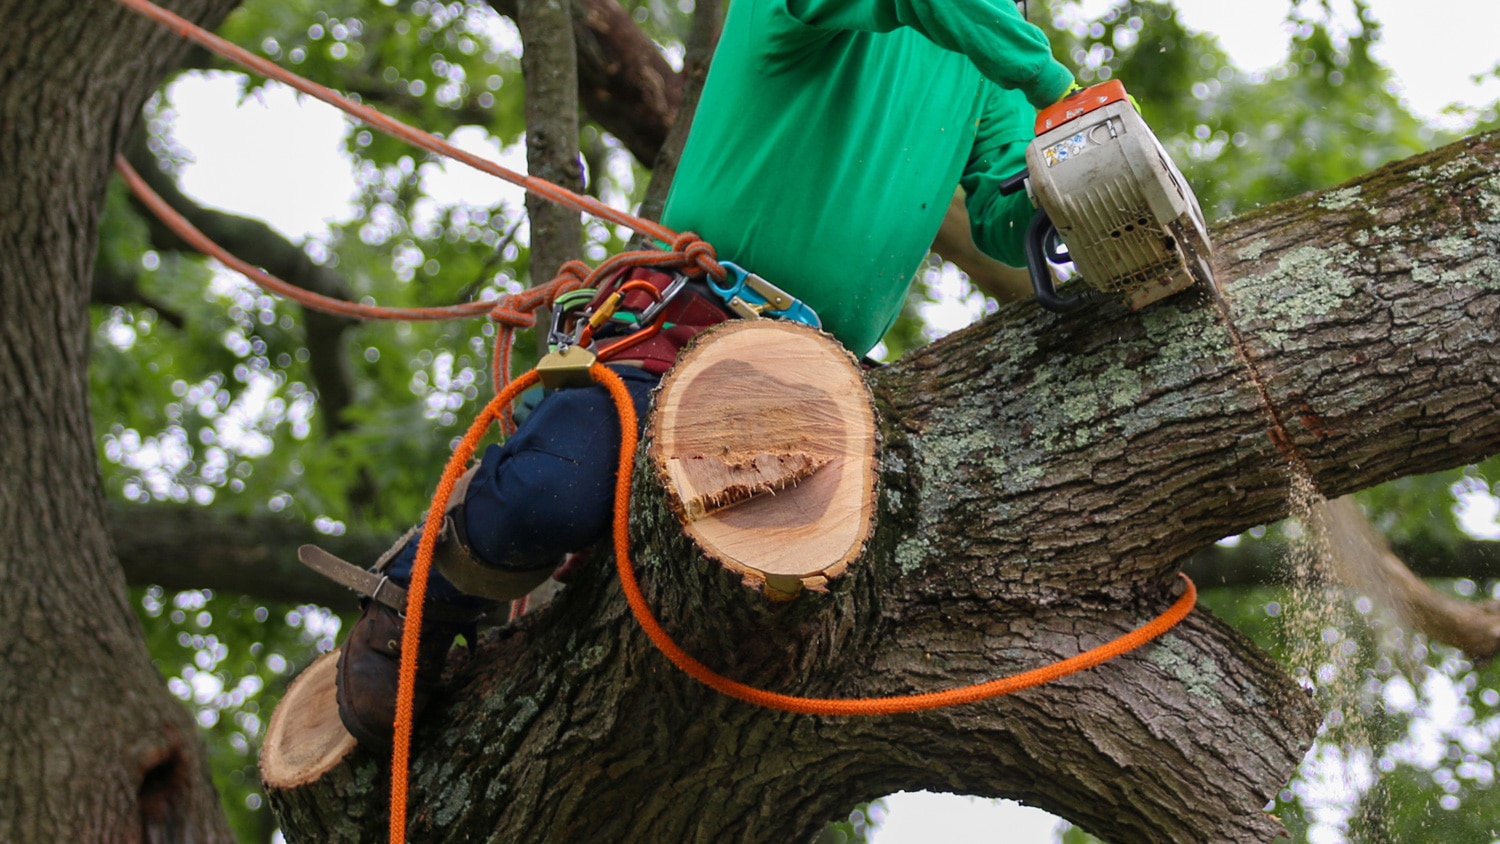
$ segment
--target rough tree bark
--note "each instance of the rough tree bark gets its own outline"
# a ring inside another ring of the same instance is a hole
[[[734,577],[697,559],[651,483],[638,484],[634,506],[635,553],[651,600],[671,632],[714,668],[745,681],[793,693],[850,696],[937,689],[1035,666],[1101,642],[1158,611],[1169,598],[1178,561],[1221,537],[1287,514],[1288,460],[1269,435],[1268,410],[1211,302],[1187,295],[1134,315],[1109,306],[1066,318],[1018,304],[872,375],[884,427],[882,518],[868,551],[825,596],[809,595],[777,608],[747,594]],[[413,770],[413,840],[803,840],[854,802],[907,787],[1016,798],[1059,814],[1112,842],[1268,841],[1278,825],[1260,811],[1293,770],[1317,723],[1311,703],[1264,654],[1202,610],[1158,643],[1087,673],[987,704],[873,721],[810,718],[762,711],[714,695],[673,670],[630,621],[610,573],[600,566],[580,575],[549,609],[487,639],[451,672],[451,693],[417,730]],[[1291,439],[1325,493],[1333,496],[1408,474],[1460,465],[1500,451],[1500,268],[1500,137],[1490,134],[1388,167],[1340,189],[1294,199],[1219,227],[1217,273],[1232,314]],[[378,836],[384,811],[384,758],[359,753],[314,786],[272,798],[293,840],[362,840]]]
[[[182,56],[183,41],[111,4],[37,4],[4,0],[0,8],[0,209],[0,400],[0,572],[0,748],[0,839],[9,841],[150,842],[229,840],[193,720],[183,705],[168,694],[149,659],[106,528],[88,407],[89,294],[98,218],[113,156],[138,118],[143,101]],[[190,0],[177,6],[189,18],[212,25],[234,5],[224,0]]]
[[[583,187],[579,142],[577,65],[569,0],[518,0],[515,18],[523,43],[522,67],[526,85],[525,110],[528,173],[579,193]],[[533,194],[526,195],[525,202],[530,229],[529,273],[533,286],[551,280],[564,262],[582,258],[582,231],[578,212],[561,206]],[[538,355],[545,354],[548,348],[545,328],[536,333]],[[537,312],[538,325],[546,325],[550,312],[545,310]]]

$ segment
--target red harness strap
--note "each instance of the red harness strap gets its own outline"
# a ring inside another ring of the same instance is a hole
[[[711,326],[733,317],[702,289],[701,283],[690,283],[667,307],[660,318],[663,326],[655,335],[610,358],[611,362],[634,362],[653,374],[664,374],[674,363],[680,350],[696,335]],[[644,267],[637,267],[622,272],[601,288],[591,306],[596,307],[617,289],[629,282],[643,281],[651,285],[658,293],[664,292],[678,277],[674,275]],[[653,304],[654,298],[642,289],[625,291],[618,310],[640,313]],[[604,334],[598,338],[601,353],[606,353],[614,337]]]

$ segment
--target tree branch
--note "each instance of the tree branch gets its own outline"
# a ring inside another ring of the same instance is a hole
[[[229,516],[204,507],[189,505],[137,504],[109,500],[105,515],[127,582],[135,586],[158,585],[169,590],[202,589],[242,593],[260,600],[289,603],[311,603],[341,608],[350,606],[350,591],[319,576],[297,562],[297,547],[307,543],[317,544],[348,560],[370,563],[389,547],[392,537],[368,530],[353,530],[341,536],[325,536],[306,524],[271,515]]]
[[[95,304],[124,306],[129,305],[139,305],[153,309],[167,323],[180,328],[183,324],[182,316],[160,302],[148,296],[140,289],[138,268],[134,265],[107,261],[101,251],[94,262],[90,292],[90,301]]]
[[[658,46],[643,33],[616,0],[572,0],[572,21],[576,50],[579,100],[592,119],[624,144],[641,163],[653,161],[673,124],[681,102],[682,82],[666,61]],[[518,0],[489,0],[489,5],[504,16],[517,19]]]
[[[270,273],[307,290],[342,299],[352,298],[349,286],[339,274],[312,261],[304,252],[262,221],[202,208],[184,195],[146,147],[143,129],[136,132],[125,150],[131,164],[160,196],[207,236],[231,252],[259,264]],[[305,340],[309,354],[309,366],[330,431],[347,430],[349,423],[342,418],[353,397],[353,375],[342,342],[343,333],[353,321],[304,309]],[[190,248],[148,212],[142,211],[154,245],[161,250],[183,251]]]
[[[1425,583],[1404,564],[1364,516],[1357,503],[1345,497],[1323,504],[1318,522],[1331,551],[1335,579],[1372,600],[1391,615],[1404,627],[1458,648],[1475,661],[1489,660],[1500,648],[1500,602],[1489,600],[1471,602],[1441,593]]]
[[[582,192],[582,175],[578,144],[579,135],[576,66],[572,21],[568,0],[518,0],[517,23],[524,46],[522,66],[526,82],[525,111],[528,173],[576,192]],[[582,257],[582,232],[578,212],[558,205],[545,198],[529,193],[525,199],[531,234],[530,263],[532,284],[548,281],[564,262]],[[546,332],[538,332],[538,344],[545,353]]]
[[[1245,539],[1233,546],[1213,545],[1197,550],[1184,561],[1183,569],[1203,588],[1285,584],[1289,575],[1285,561],[1287,546],[1277,539]],[[1474,580],[1493,578],[1500,569],[1500,542],[1466,539],[1449,544],[1423,535],[1388,542],[1391,550],[1416,575],[1423,578],[1463,578]]]

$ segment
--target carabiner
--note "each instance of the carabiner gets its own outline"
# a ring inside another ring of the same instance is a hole
[[[762,277],[728,261],[719,261],[728,273],[724,285],[711,277],[707,281],[710,290],[724,301],[726,307],[738,316],[748,318],[764,317],[786,319],[803,323],[821,329],[821,321],[815,312],[804,303]]]

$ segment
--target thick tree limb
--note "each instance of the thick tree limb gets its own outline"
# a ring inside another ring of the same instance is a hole
[[[884,369],[873,378],[885,428],[882,517],[869,551],[826,595],[768,608],[721,571],[700,565],[650,484],[637,487],[635,548],[650,600],[684,646],[731,676],[774,689],[845,696],[943,688],[1035,665],[1106,639],[1161,609],[1178,560],[1219,538],[1287,513],[1288,460],[1270,436],[1266,408],[1211,303],[1188,295],[1132,315],[1109,307],[1066,318],[1018,305]],[[1313,733],[1316,718],[1306,698],[1267,657],[1203,611],[1154,645],[1081,675],[991,703],[869,722],[776,715],[717,697],[672,670],[628,620],[611,579],[599,571],[579,577],[551,608],[482,647],[471,665],[456,672],[456,695],[417,731],[413,838],[587,834],[598,840],[800,840],[850,804],[904,786],[1019,798],[1067,817],[1110,841],[1267,841],[1277,825],[1260,811],[1291,773]],[[1475,461],[1500,450],[1500,272],[1492,246],[1500,228],[1500,141],[1488,135],[1383,169],[1342,190],[1301,197],[1219,227],[1217,267],[1226,299],[1288,435],[1323,490],[1333,496],[1396,477]],[[377,758],[359,757],[312,788],[272,798],[289,836],[338,837],[382,814]],[[322,815],[318,795],[338,792],[339,812]]]

